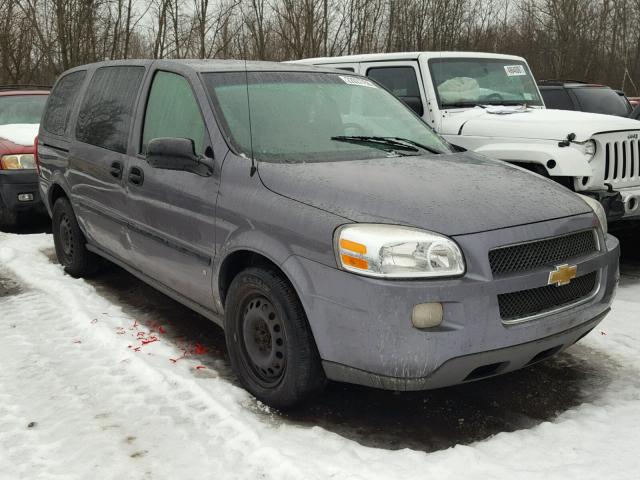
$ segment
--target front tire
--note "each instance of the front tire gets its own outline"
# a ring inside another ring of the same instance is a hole
[[[70,203],[67,198],[61,197],[55,203],[52,212],[52,228],[53,232],[55,249],[58,260],[68,274],[75,278],[89,276],[96,271],[98,263],[98,258],[86,249],[86,238],[80,229],[76,218]]]
[[[252,267],[238,274],[231,283],[226,300],[225,317],[225,335],[231,363],[243,386],[259,400],[270,406],[283,409],[299,404],[321,390],[326,383],[318,352],[301,303],[289,282],[278,272],[273,269]]]

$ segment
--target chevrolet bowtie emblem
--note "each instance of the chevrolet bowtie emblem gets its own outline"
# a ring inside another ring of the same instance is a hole
[[[556,266],[555,270],[551,271],[549,275],[548,284],[550,285],[554,284],[559,287],[560,286],[568,285],[576,276],[577,272],[577,266],[565,264],[565,265]]]

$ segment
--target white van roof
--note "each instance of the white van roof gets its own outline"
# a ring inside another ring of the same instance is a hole
[[[421,52],[403,52],[370,54],[352,55],[332,57],[318,57],[292,61],[289,63],[299,63],[320,65],[325,64],[354,63],[376,61],[410,60],[438,58],[456,57],[461,58],[491,58],[524,61],[524,58],[517,56],[492,53],[476,52],[444,51],[434,51],[430,52],[425,51]]]

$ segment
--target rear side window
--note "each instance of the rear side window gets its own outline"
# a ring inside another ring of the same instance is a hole
[[[64,135],[66,132],[70,113],[74,105],[78,91],[86,75],[86,71],[76,71],[65,76],[60,79],[53,90],[50,95],[48,104],[43,119],[43,128],[50,133],[57,135]]]
[[[386,87],[392,93],[420,115],[424,113],[416,73],[413,67],[407,66],[400,66],[398,67],[381,67],[371,68],[367,70],[367,76],[375,80]]]
[[[104,67],[97,69],[88,87],[78,118],[76,129],[76,137],[79,141],[121,153],[125,153],[137,94],[145,71],[144,67],[130,66],[117,66],[113,67]]]
[[[576,88],[572,90],[581,106],[581,110],[587,112],[614,115],[625,117],[629,114],[629,106],[625,99],[615,91],[608,87],[584,87],[582,88]]]
[[[558,88],[548,89],[542,88],[540,92],[547,108],[552,109],[571,110],[575,110],[573,103],[567,91],[563,88]]]
[[[154,77],[147,104],[145,116],[141,152],[145,153],[148,142],[153,139],[166,137],[173,138],[188,138],[194,142],[195,151],[199,156],[204,152],[206,135],[206,128],[197,101],[187,80],[180,75],[168,72],[158,71]]]

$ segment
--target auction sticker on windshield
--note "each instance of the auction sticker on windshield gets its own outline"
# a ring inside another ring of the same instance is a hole
[[[506,72],[507,76],[525,76],[526,72],[523,66],[521,65],[505,65],[504,68]]]
[[[340,78],[346,83],[351,85],[364,86],[369,87],[376,88],[376,85],[372,82],[364,78],[355,77],[351,76],[345,76],[339,75]]]

